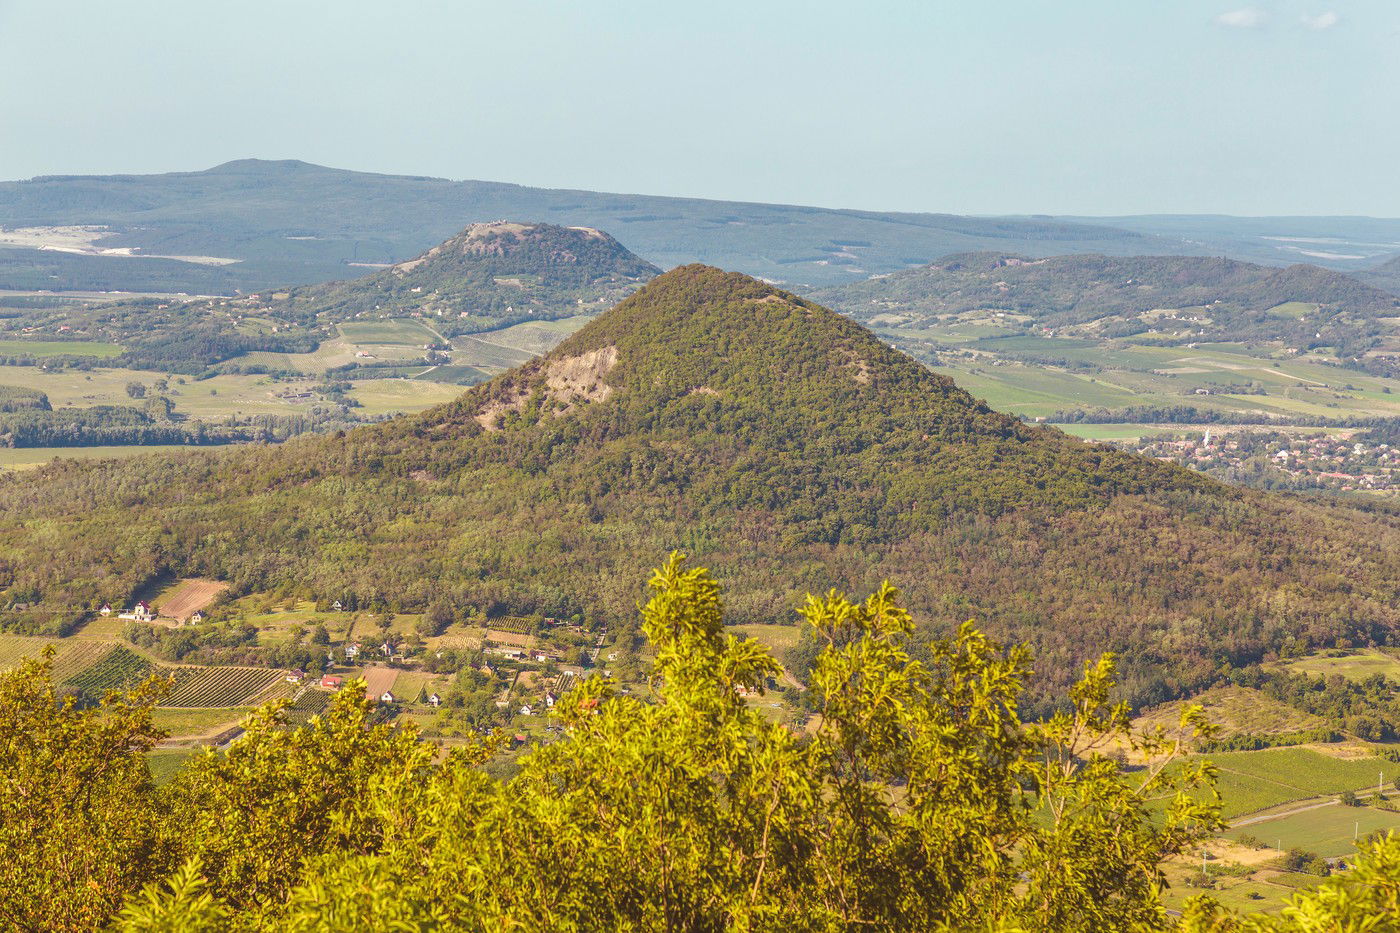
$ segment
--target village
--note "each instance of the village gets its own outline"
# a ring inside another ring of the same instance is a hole
[[[1314,430],[1306,433],[1250,428],[1210,428],[1195,436],[1146,438],[1121,444],[1135,452],[1204,472],[1232,482],[1272,489],[1317,490],[1394,495],[1400,490],[1400,447],[1364,439],[1360,430]]]
[[[628,634],[612,637],[606,627],[546,616],[463,619],[439,606],[421,614],[364,609],[347,600],[282,600],[262,594],[229,600],[225,583],[187,578],[122,610],[103,603],[89,628],[120,636],[128,645],[162,663],[219,667],[251,665],[276,676],[281,687],[263,690],[258,699],[288,699],[287,725],[301,725],[326,707],[334,693],[356,679],[364,680],[366,697],[376,702],[376,721],[412,722],[426,735],[447,741],[506,728],[516,744],[553,738],[559,731],[544,720],[559,698],[593,670],[621,681],[628,692],[643,681],[640,638]]]

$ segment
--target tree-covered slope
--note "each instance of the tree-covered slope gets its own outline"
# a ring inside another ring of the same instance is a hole
[[[1113,318],[1136,321],[1137,316],[1164,309],[1194,309],[1195,337],[1230,339],[1253,336],[1304,341],[1327,327],[1354,329],[1400,310],[1400,300],[1344,274],[1306,264],[1277,268],[1219,258],[1184,256],[1117,257],[1097,255],[1061,256],[1037,260],[999,253],[975,253],[947,257],[928,265],[870,280],[813,291],[812,297],[863,321],[884,313],[914,322],[939,315],[982,309],[997,309],[1028,315],[1044,327],[1059,328]],[[1320,306],[1310,314],[1268,313],[1291,302]]]
[[[646,567],[670,547],[684,547],[731,578],[733,620],[786,620],[803,592],[835,584],[862,591],[888,577],[903,586],[920,616],[945,625],[976,615],[997,633],[1034,642],[1046,680],[1063,682],[1085,654],[1107,649],[1124,652],[1130,692],[1161,698],[1214,671],[1222,659],[1251,660],[1286,643],[1380,640],[1398,625],[1399,534],[1390,519],[1233,489],[1180,469],[1095,446],[1001,416],[840,315],[741,275],[693,265],[664,274],[546,355],[419,416],[279,447],[100,464],[60,463],[33,474],[0,478],[0,603],[38,603],[39,609],[9,614],[11,628],[61,624],[83,606],[119,601],[150,576],[166,571],[229,579],[238,592],[275,588],[406,608],[442,598],[484,611],[629,617]]]
[[[360,278],[272,293],[265,310],[276,316],[308,323],[318,320],[342,321],[358,317],[394,317],[417,313],[429,317],[440,331],[448,335],[493,329],[528,320],[550,320],[608,308],[661,270],[633,254],[606,233],[592,229],[501,221],[475,224],[415,258]]]

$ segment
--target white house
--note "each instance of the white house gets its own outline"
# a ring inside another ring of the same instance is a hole
[[[386,690],[379,698],[379,702],[387,704],[392,704],[396,702],[396,698],[390,691]]]
[[[99,614],[104,617],[110,616],[112,612],[112,608],[107,604],[103,604],[99,610]]]
[[[441,699],[437,693],[434,693],[429,696],[428,700],[429,704],[436,708],[440,707]]]

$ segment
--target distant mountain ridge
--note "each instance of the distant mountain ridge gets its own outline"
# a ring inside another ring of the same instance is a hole
[[[266,306],[270,314],[308,322],[319,317],[339,321],[362,315],[382,317],[422,314],[439,321],[439,329],[448,336],[498,328],[529,320],[548,320],[604,310],[662,271],[621,246],[613,237],[597,229],[504,221],[475,224],[413,259],[358,278],[274,293]]]
[[[55,176],[0,183],[0,228],[87,225],[110,226],[103,248],[134,248],[147,255],[223,257],[239,261],[222,265],[62,253],[35,249],[0,248],[0,288],[141,289],[228,294],[346,278],[346,263],[396,263],[415,256],[472,223],[504,218],[528,218],[561,226],[582,226],[611,231],[631,250],[663,268],[701,260],[778,281],[817,285],[903,268],[949,253],[981,249],[1013,250],[1044,255],[1072,251],[1163,253],[1190,251],[1183,241],[1093,224],[1047,218],[979,218],[945,214],[880,212],[525,187],[512,184],[345,171],[300,162],[244,159],[203,171],[157,175]]]
[[[861,593],[890,577],[933,633],[973,616],[1003,637],[1033,641],[1043,684],[1071,680],[1083,659],[1107,648],[1123,653],[1130,697],[1165,699],[1215,675],[1222,657],[1243,665],[1287,644],[1373,643],[1400,628],[1400,532],[1388,518],[1227,487],[1182,469],[1086,443],[1000,415],[853,322],[802,298],[739,274],[688,265],[661,275],[545,355],[415,417],[275,447],[96,464],[59,463],[30,474],[0,476],[0,604],[39,604],[5,616],[11,629],[37,631],[64,623],[69,607],[118,601],[162,572],[228,580],[236,593],[274,591],[410,610],[440,599],[471,613],[631,618],[648,568],[670,548],[684,548],[728,579],[731,622],[785,621],[805,593],[836,585]]]
[[[1379,318],[1400,314],[1400,298],[1338,272],[1303,263],[1280,268],[1215,257],[1070,255],[1039,259],[996,252],[952,255],[924,266],[878,278],[811,291],[812,298],[865,322],[876,318],[903,326],[941,315],[988,309],[1015,312],[1046,328],[1061,328],[1115,319],[1110,336],[1146,331],[1155,324],[1154,312],[1185,310],[1190,339],[1241,340],[1252,336],[1291,341],[1296,345],[1330,338],[1329,330],[1355,340]],[[1271,314],[1271,310],[1291,303],[1300,305]]]

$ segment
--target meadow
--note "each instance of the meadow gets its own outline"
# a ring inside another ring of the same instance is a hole
[[[1373,675],[1380,674],[1395,682],[1400,683],[1400,659],[1377,650],[1354,651],[1337,656],[1316,656],[1289,662],[1283,665],[1287,670],[1327,676],[1340,675],[1350,680],[1363,680]]]
[[[69,355],[103,358],[111,358],[119,355],[124,351],[121,346],[110,343],[79,341],[0,340],[0,356],[20,356],[49,357]]]

